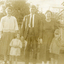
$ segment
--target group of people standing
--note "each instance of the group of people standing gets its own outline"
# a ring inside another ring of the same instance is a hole
[[[50,47],[50,46],[54,46],[52,45],[57,42],[54,41],[53,40],[53,38],[57,36],[55,36],[56,34],[54,34],[56,31],[57,34],[58,36],[60,33],[60,29],[59,31],[60,24],[61,23],[52,17],[52,12],[48,10],[46,11],[45,16],[44,18],[37,13],[36,14],[36,9],[33,5],[30,9],[30,14],[25,16],[23,20],[23,22],[21,28],[21,35],[26,39],[24,40],[28,40],[27,41],[26,54],[25,52],[27,60],[26,63],[27,64],[29,63],[30,55],[31,52],[31,56],[33,54],[32,58],[33,57],[34,62],[33,60],[33,62],[34,64],[37,62],[34,60],[38,58],[38,54],[40,58],[39,59],[43,61],[42,64],[45,64],[43,63],[47,64],[48,63],[49,64],[51,59],[51,56],[55,55],[54,56],[57,57],[55,56],[59,57],[57,55],[59,54],[59,50],[55,50],[58,51],[58,54],[57,53],[55,54],[55,52],[51,52],[51,49],[49,48],[52,48],[53,51],[55,48],[54,49],[55,45],[54,47]],[[55,43],[52,44],[50,43],[53,41]],[[39,45],[40,44],[42,45],[40,46],[41,48],[40,50]],[[56,48],[59,49],[61,48]],[[50,54],[51,53],[52,53],[54,54]],[[56,63],[57,64],[57,60]]]
[[[23,47],[23,51],[24,49],[25,53],[23,53],[25,56],[26,61],[24,62],[27,64],[30,62],[30,58],[31,59],[35,60],[33,62],[33,64],[36,64],[36,60],[38,57],[39,55],[39,59],[44,62],[41,63],[44,64],[49,63],[47,64],[51,63],[49,61],[51,60],[51,56],[53,58],[52,61],[53,63],[53,59],[57,59],[58,56],[60,51],[60,40],[59,42],[60,38],[60,31],[59,27],[61,27],[59,21],[58,21],[52,17],[52,12],[48,10],[45,14],[45,16],[43,19],[42,16],[37,13],[36,12],[35,6],[31,6],[30,10],[30,14],[25,16],[22,23],[20,33],[18,33],[19,28],[18,27],[17,19],[13,16],[11,16],[11,9],[9,7],[7,8],[6,9],[7,16],[2,17],[1,22],[2,24],[1,29],[2,39],[1,37],[2,41],[2,47],[3,45],[1,52],[4,56],[4,58],[5,64],[7,63],[7,57],[8,55],[9,59],[11,58],[11,60],[8,61],[15,60],[16,60],[16,64],[17,62],[17,56],[21,56],[19,55],[22,54],[22,53],[20,49]],[[26,46],[23,46],[23,43],[25,43],[24,45]],[[41,45],[41,46],[38,45],[42,44]],[[58,62],[54,63],[57,64],[57,63]],[[21,36],[21,41],[20,39]],[[29,57],[31,56],[32,58]],[[55,48],[56,46],[56,50]]]

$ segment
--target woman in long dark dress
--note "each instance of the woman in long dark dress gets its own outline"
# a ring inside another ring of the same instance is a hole
[[[48,10],[45,14],[46,18],[46,19],[41,22],[40,29],[40,33],[41,31],[40,36],[41,34],[40,38],[44,39],[43,40],[42,46],[43,44],[42,49],[41,55],[42,53],[41,57],[43,58],[41,58],[43,62],[41,63],[45,63],[49,64],[50,58],[49,48],[52,40],[54,36],[54,32],[57,27],[58,29],[59,23],[58,24],[57,20],[53,19],[52,16],[52,12]]]

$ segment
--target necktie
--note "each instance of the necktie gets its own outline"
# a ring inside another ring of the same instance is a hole
[[[34,27],[34,19],[35,15],[33,13],[33,18],[32,27]]]
[[[31,14],[30,19],[29,27],[34,27],[34,15],[32,15]]]
[[[34,13],[31,18],[31,27],[34,27]]]
[[[31,28],[32,26],[33,15],[31,18]]]

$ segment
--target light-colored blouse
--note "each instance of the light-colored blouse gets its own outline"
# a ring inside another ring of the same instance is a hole
[[[1,20],[3,28],[3,32],[15,32],[16,30],[20,30],[18,28],[18,24],[16,18],[13,16],[9,17],[5,16],[4,17],[3,16]]]

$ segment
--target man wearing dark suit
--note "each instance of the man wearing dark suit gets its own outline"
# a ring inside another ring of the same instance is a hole
[[[29,61],[31,55],[32,59],[36,60],[37,59],[37,55],[38,49],[37,50],[38,46],[38,41],[39,35],[40,21],[40,16],[39,16],[37,12],[36,14],[36,7],[35,6],[31,6],[30,10],[30,14],[25,16],[23,20],[23,22],[21,28],[21,34],[27,41],[26,53],[25,54],[27,61],[26,63],[28,63],[28,59]],[[33,60],[33,62],[34,62],[34,61]]]

